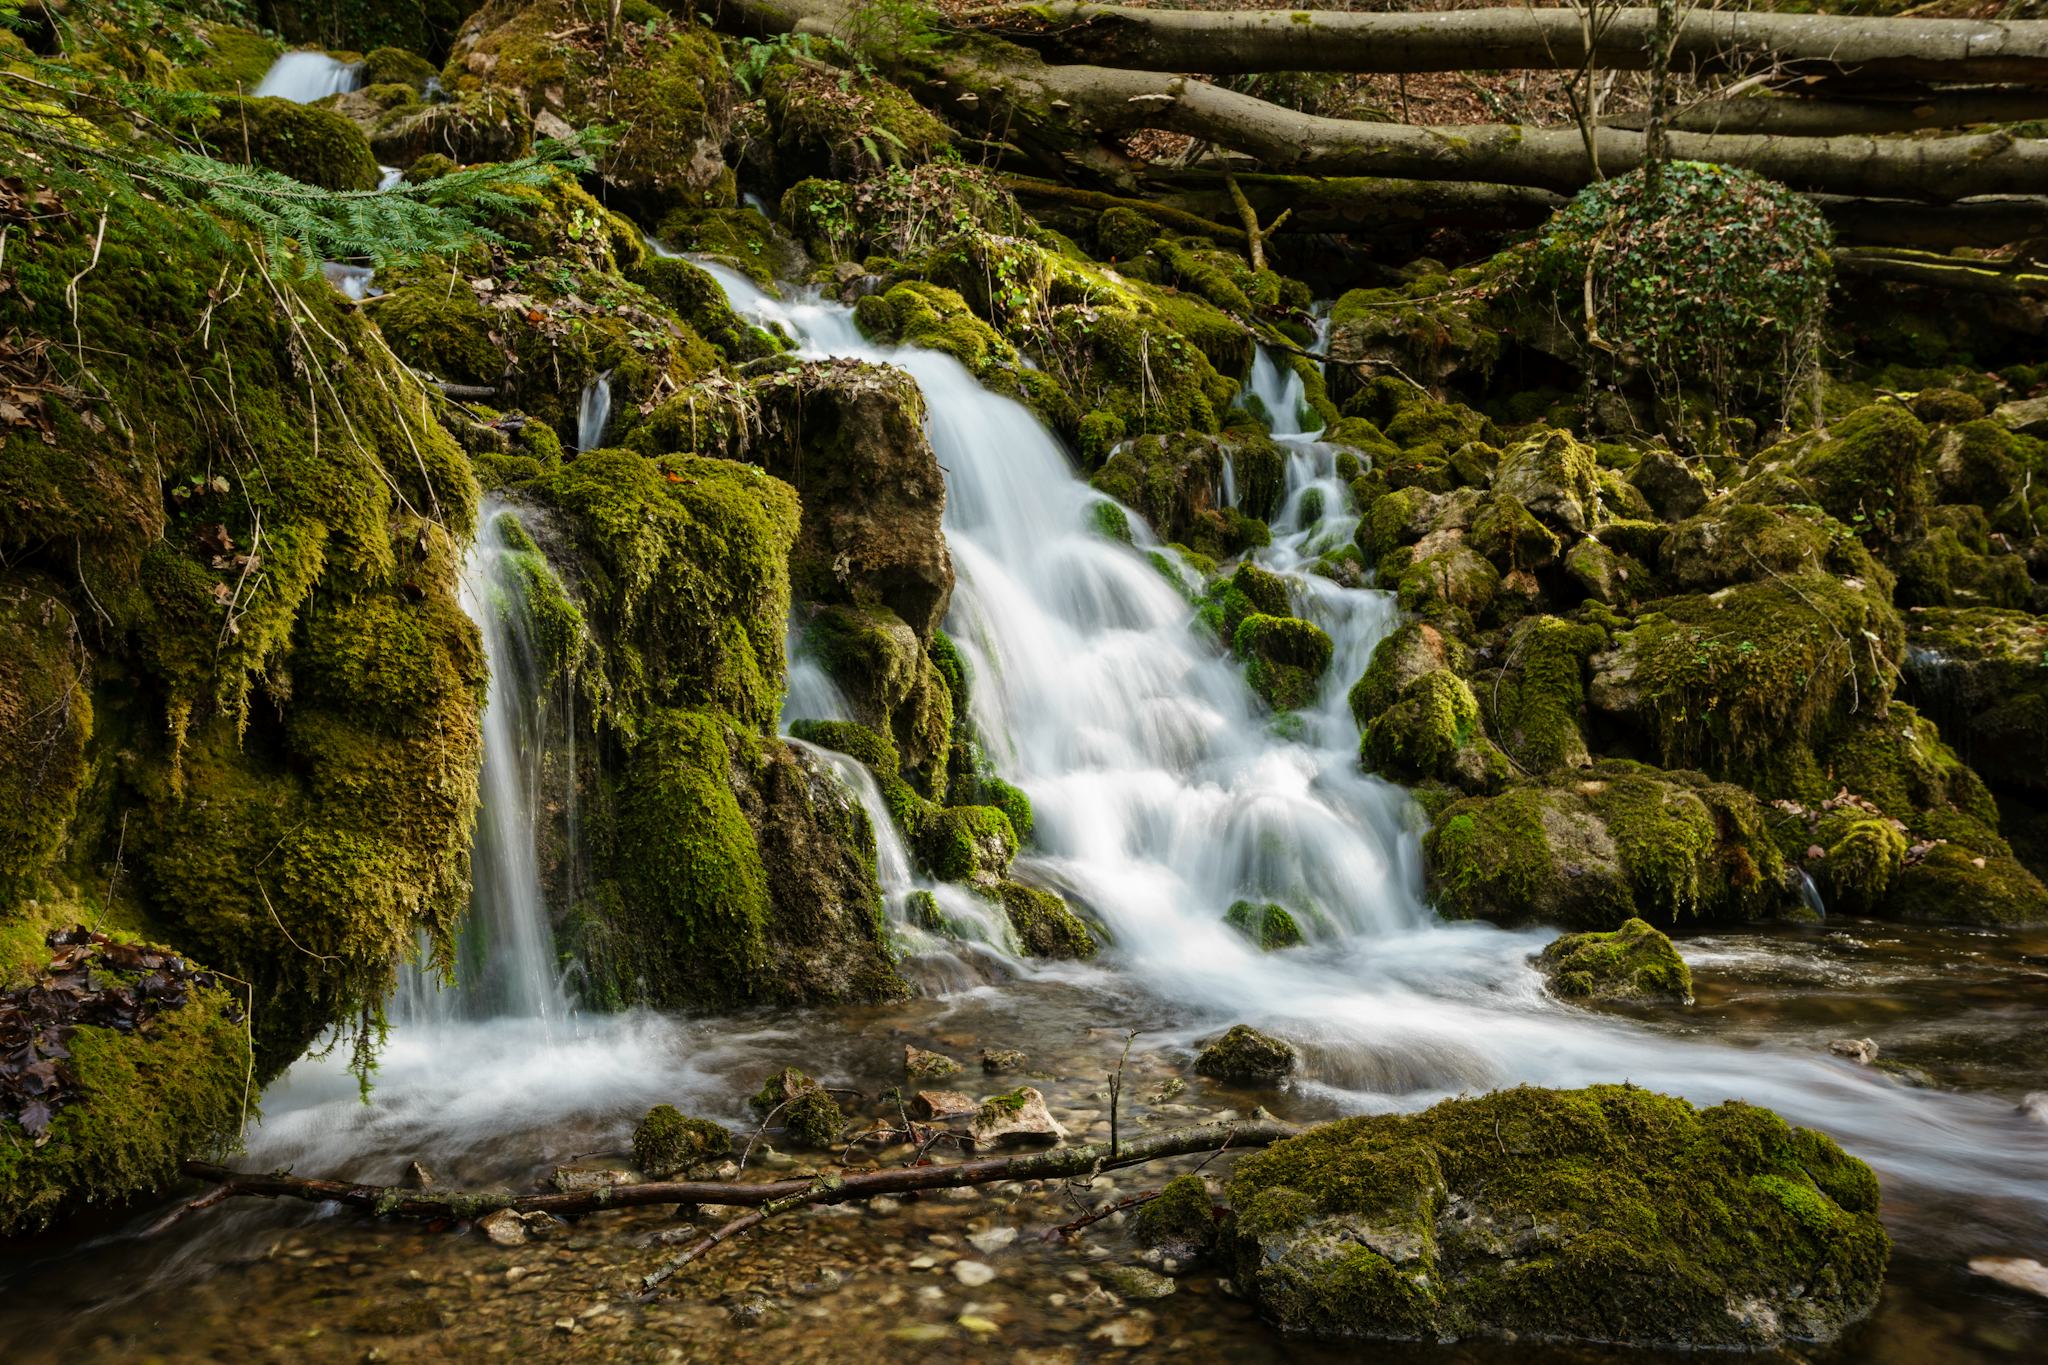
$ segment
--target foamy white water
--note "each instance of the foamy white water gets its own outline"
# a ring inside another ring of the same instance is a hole
[[[1316,704],[1292,726],[1278,727],[1219,648],[1195,634],[1192,607],[1146,557],[1156,547],[1133,515],[1137,547],[1117,545],[1087,530],[1094,494],[1075,476],[1065,453],[1026,408],[984,389],[950,356],[865,342],[846,308],[809,295],[778,299],[716,262],[704,262],[742,315],[784,328],[810,356],[847,356],[903,366],[927,398],[929,436],[948,477],[945,529],[958,580],[946,625],[973,672],[972,711],[997,769],[1033,798],[1039,848],[1023,865],[1091,911],[1111,930],[1110,965],[1201,1018],[1187,1041],[1241,1019],[1272,1029],[1303,1047],[1308,1085],[1357,1110],[1407,1109],[1443,1096],[1524,1082],[1563,1086],[1626,1080],[1707,1103],[1741,1097],[1829,1131],[1892,1178],[1944,1190],[2025,1201],[2048,1213],[2048,1155],[2023,1117],[1993,1098],[1913,1090],[1869,1070],[1822,1056],[1699,1042],[1564,1006],[1546,994],[1527,960],[1551,934],[1439,922],[1423,900],[1417,814],[1403,791],[1361,771],[1344,694],[1399,616],[1389,593],[1349,588],[1309,571],[1319,556],[1347,544],[1358,520],[1331,448],[1300,432],[1300,377],[1261,354],[1253,381],[1290,453],[1273,543],[1256,557],[1288,580],[1297,610],[1331,634],[1335,659]],[[1300,949],[1261,954],[1221,921],[1238,898],[1279,901],[1294,911],[1312,942]]]
[[[276,97],[299,103],[309,103],[327,96],[356,90],[361,82],[361,64],[344,63],[323,52],[311,51],[287,52],[276,60],[253,92],[255,96]]]

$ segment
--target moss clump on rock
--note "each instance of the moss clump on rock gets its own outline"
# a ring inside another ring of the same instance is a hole
[[[1828,437],[1796,460],[1791,472],[1811,489],[1815,501],[1832,516],[1850,527],[1875,547],[1885,547],[1912,539],[1922,531],[1932,495],[1922,453],[1927,443],[1927,431],[1903,405],[1881,402],[1859,409],[1832,426]]]
[[[793,1068],[786,1068],[771,1076],[749,1101],[750,1107],[767,1122],[778,1122],[791,1145],[814,1150],[827,1150],[837,1145],[845,1126],[845,1115],[832,1095],[807,1075]]]
[[[2006,927],[2048,923],[2048,892],[2041,880],[2009,854],[1978,853],[1962,845],[1943,842],[1902,866],[1883,905],[1887,916],[1924,923],[1957,923]]]
[[[1265,436],[1236,433],[1218,438],[1190,432],[1136,437],[1117,446],[1091,480],[1092,487],[1139,513],[1165,542],[1185,546],[1211,558],[1227,557],[1267,541],[1270,533],[1250,508],[1255,505],[1250,497],[1241,498],[1238,506],[1224,505],[1223,493],[1226,465],[1242,459],[1246,464],[1262,464],[1269,450],[1277,470],[1278,450]]]
[[[76,621],[60,597],[40,584],[0,582],[0,812],[0,906],[31,886],[62,845],[88,777],[87,746],[93,730],[89,661]]]
[[[349,120],[331,110],[273,97],[222,97],[215,117],[198,125],[193,132],[220,158],[256,165],[331,191],[358,191],[376,188],[379,178],[378,164],[364,135]]]
[[[1423,843],[1429,881],[1442,914],[1456,918],[1479,917],[1505,924],[1544,922],[1611,931],[1637,915],[1663,925],[1697,919],[1735,923],[1758,918],[1783,901],[1783,858],[1767,829],[1763,809],[1749,792],[1686,772],[1664,772],[1610,760],[1547,786],[1517,786],[1493,796],[1460,800],[1440,812]]]
[[[1277,710],[1293,710],[1313,703],[1329,664],[1333,647],[1329,636],[1312,622],[1257,613],[1243,618],[1232,635],[1233,654],[1246,665],[1246,680],[1267,704]]]
[[[999,887],[1000,901],[1020,944],[1031,956],[1055,959],[1085,959],[1095,956],[1097,946],[1094,936],[1059,895],[1012,880],[1005,880]]]
[[[1511,771],[1504,755],[1488,736],[1481,721],[1478,703],[1467,683],[1446,668],[1436,668],[1414,679],[1364,727],[1360,755],[1368,767],[1402,781],[1437,780],[1477,794],[1493,790],[1507,779]]]
[[[1183,1174],[1168,1182],[1156,1196],[1139,1207],[1130,1218],[1133,1237],[1140,1245],[1165,1251],[1183,1259],[1210,1251],[1217,1245],[1218,1229],[1214,1199],[1200,1174]]]
[[[1385,1339],[1447,1341],[1473,1337],[1597,1341],[1635,1346],[1765,1348],[1790,1340],[1831,1340],[1875,1306],[1891,1248],[1878,1218],[1878,1184],[1870,1170],[1817,1131],[1792,1127],[1769,1111],[1733,1101],[1707,1109],[1630,1087],[1602,1086],[1569,1092],[1524,1088],[1442,1103],[1420,1114],[1359,1117],[1329,1124],[1240,1159],[1227,1191],[1237,1217],[1229,1240],[1238,1284],[1282,1330],[1332,1340]]]
[[[1640,919],[1631,918],[1614,931],[1567,934],[1547,945],[1535,960],[1552,993],[1567,999],[1626,1000],[1645,999],[1688,1004],[1692,997],[1690,970],[1666,934]]]
[[[683,1170],[698,1163],[726,1156],[732,1151],[732,1134],[714,1121],[684,1115],[672,1105],[663,1104],[652,1107],[635,1128],[630,1142],[634,1163],[647,1175],[659,1177]]]
[[[1237,931],[1262,951],[1270,952],[1299,945],[1305,940],[1294,916],[1283,905],[1240,900],[1232,904],[1224,917],[1225,923]]]
[[[1245,1025],[1237,1025],[1203,1048],[1194,1064],[1198,1074],[1229,1083],[1254,1086],[1275,1084],[1294,1071],[1298,1063],[1298,1054],[1289,1043]]]

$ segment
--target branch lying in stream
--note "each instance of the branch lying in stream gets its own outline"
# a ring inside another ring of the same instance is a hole
[[[182,1166],[185,1175],[213,1183],[228,1197],[288,1198],[318,1203],[339,1203],[383,1216],[423,1219],[472,1219],[500,1209],[568,1216],[619,1208],[698,1203],[764,1207],[777,1212],[800,1205],[851,1202],[877,1196],[999,1182],[1089,1175],[1171,1157],[1212,1151],[1264,1147],[1302,1131],[1296,1126],[1271,1119],[1204,1124],[1124,1141],[1113,1150],[1109,1143],[1047,1149],[1008,1157],[767,1182],[701,1181],[650,1182],[577,1191],[517,1194],[504,1191],[436,1192],[297,1176],[285,1172],[266,1174],[238,1172],[214,1163],[192,1160]]]

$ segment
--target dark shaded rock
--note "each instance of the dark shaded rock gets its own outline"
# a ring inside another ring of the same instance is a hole
[[[1237,1025],[1202,1049],[1195,1063],[1196,1073],[1233,1084],[1268,1085],[1277,1083],[1296,1068],[1299,1056],[1290,1044],[1245,1025]]]

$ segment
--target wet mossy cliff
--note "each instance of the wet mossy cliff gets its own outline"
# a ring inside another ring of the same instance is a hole
[[[370,328],[326,282],[259,260],[209,227],[115,192],[94,262],[101,198],[66,194],[11,227],[0,306],[9,367],[24,391],[0,434],[0,675],[8,679],[0,714],[7,829],[0,841],[0,989],[19,989],[47,964],[46,931],[80,921],[164,944],[224,982],[143,1028],[107,1034],[70,1064],[82,1083],[39,1146],[12,1117],[0,1119],[0,1230],[31,1225],[85,1199],[109,1199],[162,1181],[181,1157],[234,1136],[249,1074],[260,1085],[327,1028],[374,1013],[419,935],[444,939],[466,903],[485,667],[475,628],[455,603],[456,572],[479,498],[469,463]],[[42,179],[34,159],[3,149],[18,184]],[[136,1118],[136,1085],[157,1092]]]

